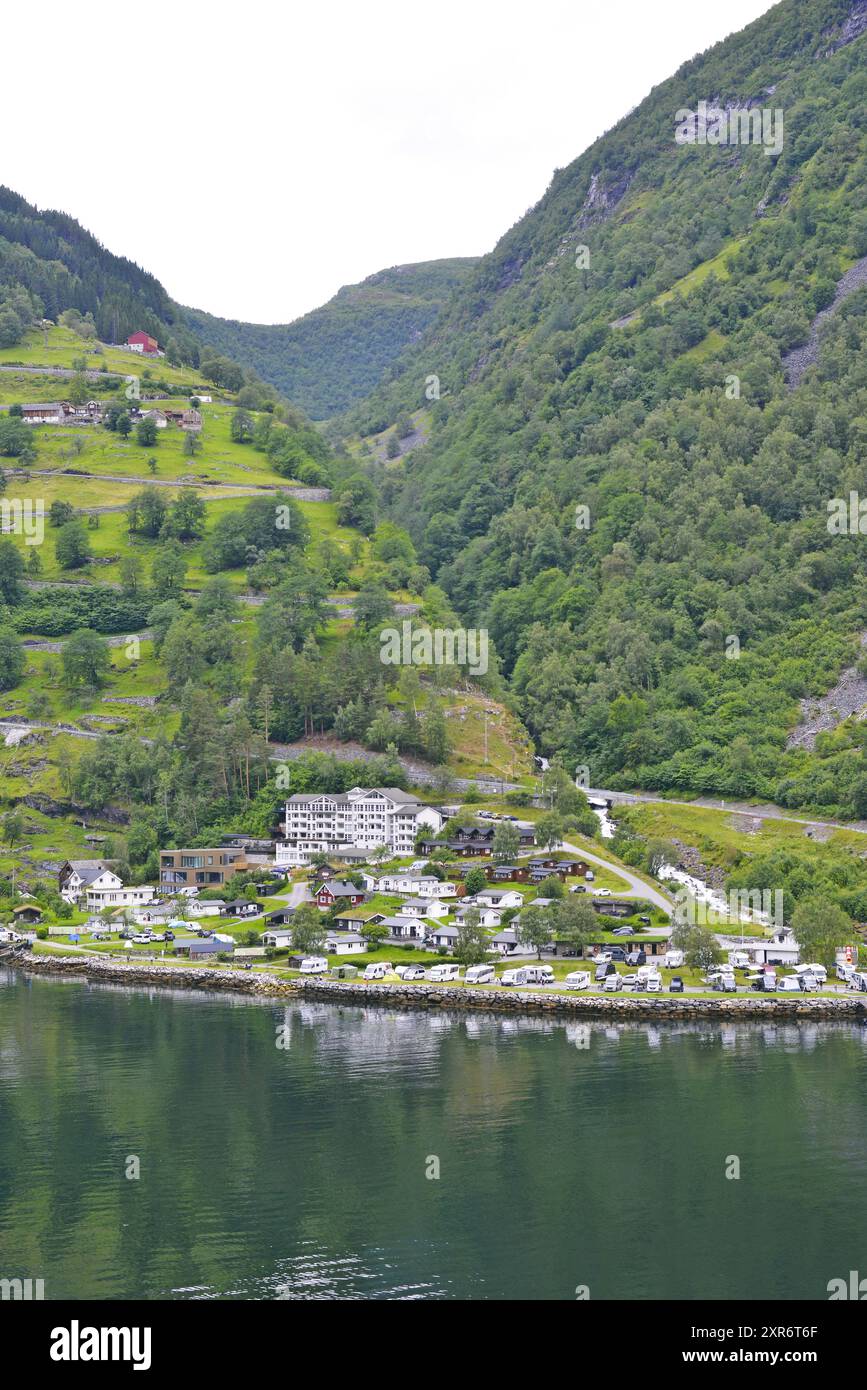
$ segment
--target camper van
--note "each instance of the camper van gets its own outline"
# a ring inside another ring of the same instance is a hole
[[[808,964],[802,964],[797,966],[795,972],[798,976],[807,975],[812,975],[817,982],[822,987],[827,981],[827,971],[825,967],[818,963],[810,963]]]
[[[390,964],[386,962],[380,963],[372,963],[366,966],[362,978],[365,981],[372,981],[383,980],[390,973],[392,968]]]
[[[849,975],[847,981],[849,988],[861,992],[867,992],[867,972],[860,972],[853,969]]]
[[[591,979],[590,972],[580,970],[571,972],[565,976],[565,985],[567,989],[573,989],[577,990],[589,988]]]
[[[777,982],[775,973],[770,971],[758,972],[758,975],[750,980],[752,990],[760,992],[774,992],[777,988]]]
[[[615,972],[604,979],[603,990],[606,992],[615,992],[621,989],[623,984],[623,980],[621,976]]]
[[[300,973],[310,975],[319,975],[327,973],[328,969],[328,961],[323,957],[307,957],[302,960],[300,968]]]
[[[740,950],[734,950],[729,955],[729,964],[735,969],[747,969],[750,965],[750,958],[747,952]]]
[[[528,984],[543,985],[551,985],[556,981],[552,967],[548,965],[529,965],[524,968]]]
[[[838,962],[836,966],[836,978],[845,982],[851,982],[852,977],[855,972],[855,967],[852,963],[846,962]]]
[[[684,954],[682,950],[678,949],[671,949],[666,952],[663,961],[664,968],[677,969],[682,967],[684,963]]]
[[[444,982],[460,980],[460,967],[455,964],[440,964],[431,967],[427,974],[427,979],[433,982]]]
[[[661,975],[655,970],[645,977],[645,986],[646,992],[651,993],[661,992],[662,984]]]
[[[524,967],[506,970],[500,977],[500,984],[504,986],[521,986],[527,984],[526,971]]]
[[[708,978],[709,982],[714,990],[724,992],[736,992],[736,982],[733,974],[725,972],[719,972]]]
[[[479,985],[484,984],[491,984],[496,982],[496,973],[493,965],[489,964],[483,964],[469,967],[465,974],[465,980],[467,984]]]

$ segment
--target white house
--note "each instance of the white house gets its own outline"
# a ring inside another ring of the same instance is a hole
[[[406,900],[401,906],[401,915],[420,917],[436,920],[448,916],[449,909],[447,905],[437,900],[429,900],[421,898]]]
[[[381,924],[387,928],[391,937],[398,939],[423,940],[429,931],[430,925],[429,920],[423,917],[418,917],[395,915],[397,916],[387,916],[381,919]]]
[[[185,904],[185,909],[190,916],[195,918],[220,915],[222,909],[225,905],[224,900],[200,900],[196,898],[190,898]]]
[[[264,946],[276,948],[291,948],[293,933],[291,928],[274,928],[262,934],[262,942]]]
[[[64,862],[58,874],[59,890],[62,898],[71,903],[75,903],[85,896],[87,889],[98,882],[103,886],[113,885],[117,887],[123,886],[119,876],[113,873],[103,860],[76,860]]]
[[[153,901],[155,891],[152,885],[124,886],[118,876],[109,871],[87,887],[86,900],[87,911],[98,912],[107,907],[141,907]]]
[[[329,953],[343,955],[363,953],[367,948],[367,944],[364,938],[358,934],[349,932],[330,935],[325,938],[325,950]]]
[[[450,948],[455,946],[459,934],[456,926],[438,926],[433,929],[427,940],[436,947],[443,947]]]
[[[754,962],[758,965],[771,964],[794,965],[800,962],[800,949],[796,940],[789,931],[777,931],[770,939],[759,944],[750,944],[745,947]]]
[[[500,909],[481,905],[472,899],[465,899],[461,906],[455,912],[456,919],[459,924],[463,924],[469,911],[474,908],[479,914],[479,925],[486,927],[499,927],[502,921],[502,913]]]
[[[377,886],[378,891],[404,895],[412,895],[419,898],[441,899],[455,897],[457,892],[457,884],[447,880],[442,881],[433,875],[386,874],[380,877]]]
[[[442,816],[436,808],[425,805],[416,796],[396,788],[355,788],[343,794],[295,794],[286,802],[284,826],[285,840],[276,844],[276,862],[278,866],[307,864],[314,853],[322,853],[340,859],[342,849],[368,851],[384,846],[394,855],[412,855],[417,835],[424,831],[434,834],[442,827]]]
[[[523,948],[515,928],[509,926],[492,938],[491,945],[501,956],[508,956],[514,954]]]
[[[518,908],[523,905],[523,897],[521,893],[515,890],[486,887],[479,891],[475,896],[477,904],[501,909]]]

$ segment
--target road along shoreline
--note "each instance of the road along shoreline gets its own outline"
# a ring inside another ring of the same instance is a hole
[[[793,998],[729,997],[718,1000],[691,999],[681,996],[647,997],[528,992],[509,989],[493,990],[415,985],[334,981],[318,978],[287,980],[263,973],[99,960],[87,956],[19,956],[1,962],[31,974],[83,976],[88,982],[234,993],[254,998],[295,999],[312,998],[341,1005],[418,1009],[445,1009],[497,1013],[555,1014],[565,1017],[617,1017],[657,1021],[693,1019],[808,1019],[814,1022],[844,1020],[867,1023],[867,998],[816,998],[800,995]]]

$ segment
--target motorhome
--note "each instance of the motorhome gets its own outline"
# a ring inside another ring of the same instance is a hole
[[[664,968],[677,969],[683,966],[684,962],[684,954],[682,950],[678,949],[669,949],[666,953],[663,959]]]
[[[555,983],[555,977],[552,967],[547,965],[529,965],[524,967],[528,984],[549,985]]]
[[[729,963],[733,969],[748,969],[751,963],[750,958],[747,952],[742,950],[734,950],[729,955]]]
[[[496,972],[493,965],[486,964],[469,967],[466,971],[465,976],[466,983],[475,985],[496,983]]]
[[[606,992],[616,992],[622,988],[623,980],[621,976],[615,972],[604,979],[603,990]]]
[[[820,986],[826,984],[827,980],[827,970],[821,963],[810,963],[798,965],[795,972],[798,976],[807,975],[813,976]]]
[[[460,979],[460,967],[455,964],[440,964],[431,967],[427,974],[427,979],[433,982],[444,982],[458,980]]]
[[[591,980],[590,972],[581,970],[571,972],[565,976],[565,984],[567,989],[573,989],[577,990],[589,988]]]
[[[385,962],[368,964],[365,968],[362,979],[366,981],[374,981],[384,979],[392,970],[391,964]]]
[[[327,973],[328,969],[328,961],[323,957],[309,957],[302,960],[300,968],[300,973],[310,975],[319,975]]]
[[[654,971],[646,977],[645,987],[647,993],[657,992],[661,992],[662,984],[662,980],[661,975],[656,971]]]
[[[527,984],[525,967],[505,970],[500,977],[500,984],[504,986],[521,986]]]

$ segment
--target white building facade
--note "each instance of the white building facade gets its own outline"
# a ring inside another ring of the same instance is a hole
[[[295,866],[309,863],[313,854],[320,853],[339,859],[342,849],[371,850],[384,846],[394,855],[413,855],[415,839],[422,832],[435,833],[442,827],[442,816],[435,808],[425,805],[412,794],[393,788],[356,788],[342,794],[301,794],[290,797],[286,804],[284,828],[285,840],[276,844],[276,865]]]

